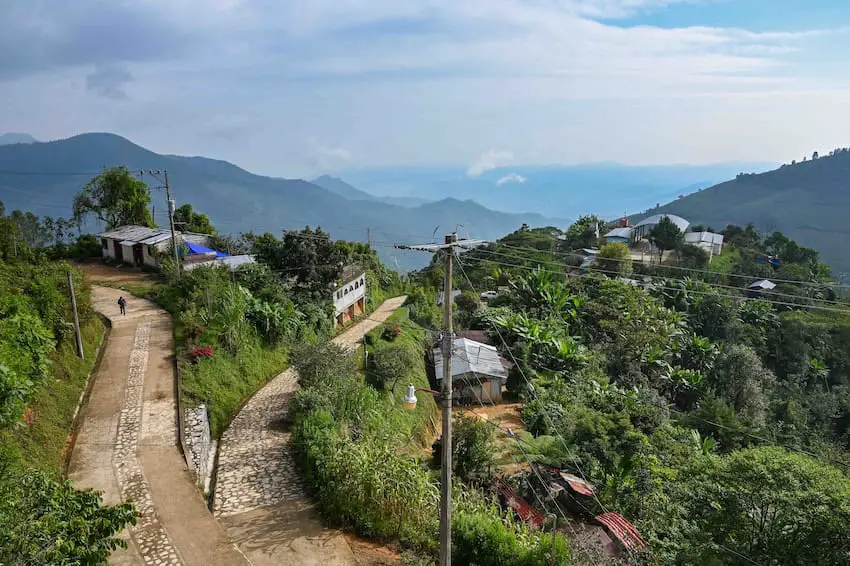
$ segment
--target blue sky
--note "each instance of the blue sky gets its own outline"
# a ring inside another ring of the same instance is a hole
[[[286,0],[5,0],[0,27],[0,128],[27,132],[45,140],[91,131],[112,131],[159,152],[210,156],[230,160],[253,171],[280,176],[304,176],[354,167],[439,163],[463,164],[471,173],[513,164],[612,161],[634,164],[785,161],[850,143],[850,4],[842,0]]]

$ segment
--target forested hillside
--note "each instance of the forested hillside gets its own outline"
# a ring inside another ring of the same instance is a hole
[[[104,168],[123,165],[133,172],[167,168],[173,196],[179,206],[187,203],[206,213],[222,233],[233,233],[247,231],[259,232],[320,226],[338,238],[365,241],[368,227],[374,232],[373,240],[394,241],[407,233],[427,238],[437,226],[452,227],[460,224],[478,237],[495,238],[525,223],[536,225],[547,223],[542,216],[534,214],[511,214],[489,210],[471,201],[443,200],[438,206],[428,205],[413,208],[366,200],[351,200],[304,180],[274,178],[255,175],[227,162],[200,157],[187,157],[156,154],[119,136],[108,134],[86,134],[55,142],[0,146],[0,198],[8,207],[50,216],[70,216],[72,198],[81,187]],[[390,247],[381,249],[382,258],[395,266],[396,259],[402,269],[422,265],[421,256],[399,252]],[[155,221],[161,225],[167,224],[164,190],[154,193]],[[161,184],[152,177],[142,176],[153,187]]]
[[[838,274],[850,273],[850,256],[846,252],[850,242],[850,231],[847,217],[850,210],[850,193],[847,189],[847,180],[850,176],[850,151],[840,149],[820,157],[784,165],[777,169],[761,174],[740,174],[734,179],[676,200],[649,212],[653,214],[667,212],[682,216],[690,221],[721,229],[728,224],[754,224],[757,230],[769,233],[780,231],[802,244],[817,249],[825,262]]]

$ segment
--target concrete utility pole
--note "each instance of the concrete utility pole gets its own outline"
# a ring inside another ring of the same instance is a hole
[[[70,294],[73,316],[76,339],[76,343],[78,356],[82,359],[84,359],[84,352],[78,314],[72,275],[71,271],[68,271],[67,276]]]
[[[443,372],[441,388],[442,417],[441,464],[440,546],[439,566],[451,566],[451,520],[452,512],[451,489],[452,467],[452,366],[451,362],[453,346],[452,311],[453,301],[453,283],[452,279],[454,248],[458,247],[479,245],[486,242],[479,240],[458,240],[457,232],[445,236],[444,244],[407,245],[395,244],[395,248],[434,252],[441,250],[446,251],[443,303],[443,325],[442,340]]]

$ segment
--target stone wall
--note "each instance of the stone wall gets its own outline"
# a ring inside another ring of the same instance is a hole
[[[214,444],[211,440],[210,429],[206,407],[203,404],[197,407],[185,409],[184,430],[186,446],[184,448],[194,471],[198,486],[205,486],[208,482],[211,471],[210,463],[214,449]]]

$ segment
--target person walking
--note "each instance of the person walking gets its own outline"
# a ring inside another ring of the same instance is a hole
[[[120,314],[122,315],[126,315],[126,301],[123,296],[120,296],[117,302],[120,308]]]

